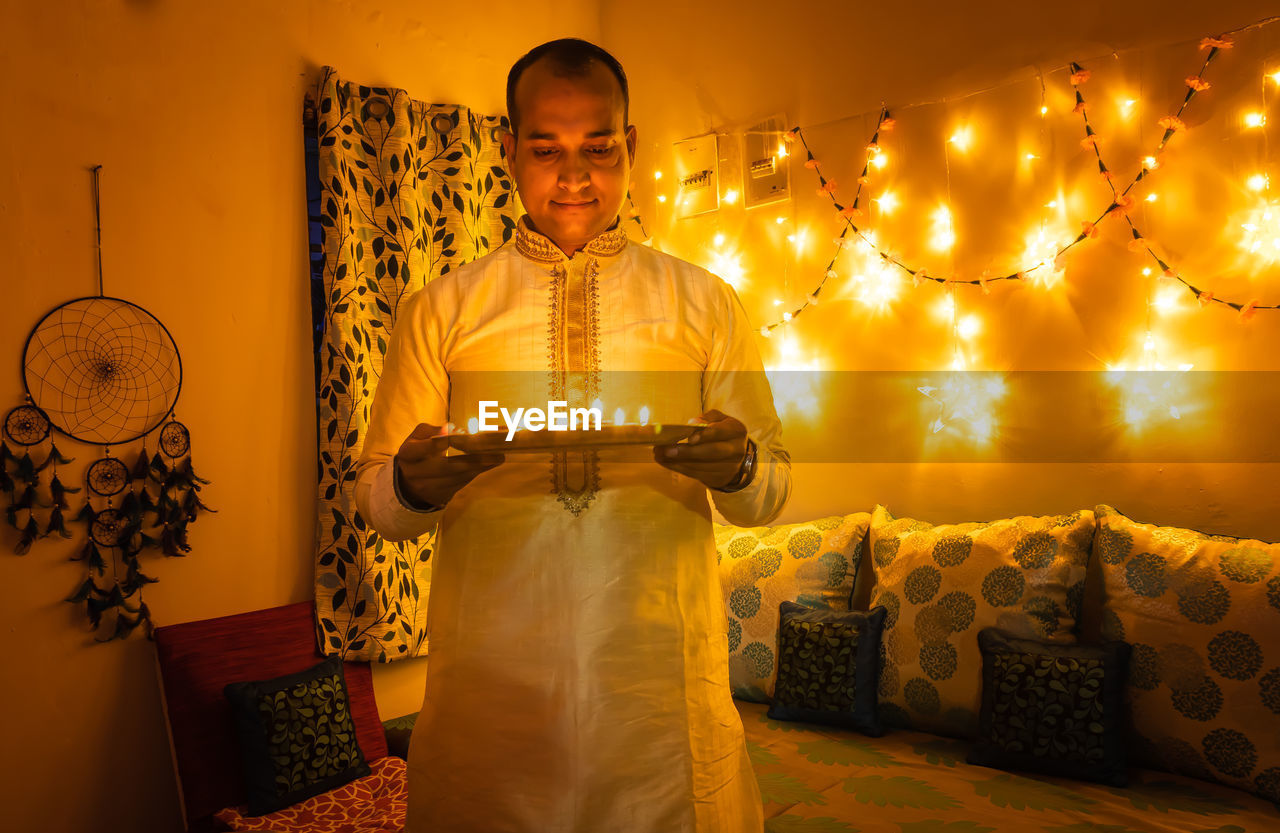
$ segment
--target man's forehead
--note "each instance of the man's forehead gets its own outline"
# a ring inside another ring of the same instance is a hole
[[[560,132],[583,134],[589,137],[614,135],[621,131],[624,107],[619,83],[608,68],[598,64],[592,64],[590,75],[560,75],[543,61],[538,61],[521,76],[517,86],[516,95],[522,124],[528,126],[527,135],[536,139],[541,134],[553,135]]]

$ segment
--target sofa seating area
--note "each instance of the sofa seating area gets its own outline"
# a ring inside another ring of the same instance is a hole
[[[1108,506],[1054,516],[947,525],[895,517],[885,509],[774,527],[716,527],[716,541],[728,623],[731,684],[761,792],[768,833],[1136,833],[1273,833],[1280,830],[1280,792],[1274,779],[1280,750],[1280,546],[1133,521]],[[980,729],[984,662],[976,634],[985,627],[1044,642],[1046,653],[1127,640],[1128,674],[1112,682],[1122,711],[1108,756],[1123,747],[1125,786],[1087,781],[1092,762],[1083,767],[1083,778],[967,763]],[[829,723],[769,718],[780,669],[788,663],[779,634],[780,608],[791,601],[838,618],[852,609],[887,608],[874,683],[883,735],[873,736]],[[415,715],[389,721],[392,754],[404,753]]]
[[[1235,789],[1163,772],[1140,770],[1132,773],[1128,787],[1118,788],[1058,777],[1016,774],[964,763],[970,742],[921,732],[893,729],[877,739],[836,727],[770,720],[763,704],[738,702],[751,757],[761,790],[768,833],[1053,833],[1127,833],[1146,830],[1161,833],[1264,833],[1280,829],[1280,812],[1268,802]]]

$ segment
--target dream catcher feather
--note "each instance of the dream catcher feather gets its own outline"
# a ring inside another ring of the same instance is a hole
[[[140,626],[150,639],[153,625],[142,588],[158,580],[142,571],[138,554],[150,547],[172,557],[188,554],[187,527],[206,506],[198,494],[205,481],[192,470],[189,431],[174,415],[183,376],[178,348],[165,326],[143,307],[102,293],[101,232],[97,165],[93,170],[98,247],[99,295],[67,301],[44,316],[27,337],[23,358],[26,402],[7,412],[0,442],[0,489],[9,497],[5,520],[21,532],[14,552],[25,555],[37,540],[53,536],[71,539],[68,521],[84,525],[87,540],[73,560],[85,562],[88,576],[65,601],[85,605],[93,630],[99,630],[106,616],[115,618],[104,641],[127,637]],[[101,457],[86,467],[83,488],[65,485],[58,469],[72,462],[53,440],[53,431],[79,442],[101,447]],[[69,517],[69,496],[82,493],[77,513]],[[156,434],[153,450],[148,450],[148,436]]]

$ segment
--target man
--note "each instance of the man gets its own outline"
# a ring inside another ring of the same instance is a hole
[[[636,150],[625,75],[613,56],[585,41],[565,39],[538,46],[512,66],[507,91],[511,130],[502,143],[525,209],[511,244],[431,282],[402,306],[376,392],[355,488],[358,510],[385,539],[404,540],[438,529],[428,610],[429,661],[425,699],[410,744],[408,833],[761,833],[763,808],[728,685],[726,618],[717,577],[708,493],[725,518],[741,525],[765,524],[780,512],[791,490],[790,464],[751,328],[732,288],[701,268],[628,241],[618,219]],[[657,424],[706,423],[686,443],[655,447],[652,459],[614,458],[597,448],[548,453],[447,455],[440,425],[466,425],[483,400],[526,406],[564,400],[572,407],[603,405],[606,420],[620,407],[634,423],[643,405]]]

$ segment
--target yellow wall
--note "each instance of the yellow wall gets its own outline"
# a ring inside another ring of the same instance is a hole
[[[84,3],[72,6],[6,2],[0,28],[7,36],[0,67],[10,89],[0,141],[0,232],[5,300],[0,312],[0,354],[12,357],[0,401],[20,402],[17,364],[27,330],[52,306],[96,289],[89,165],[102,163],[106,290],[146,306],[168,326],[183,353],[185,381],[177,415],[191,428],[197,470],[212,481],[204,496],[217,511],[193,525],[188,559],[143,558],[161,580],[145,594],[160,625],[304,600],[312,593],[315,450],[300,116],[302,95],[326,63],[350,79],[405,88],[417,99],[464,103],[480,111],[500,112],[506,70],[519,53],[540,41],[567,34],[597,39],[621,58],[632,80],[632,120],[642,129],[639,173],[650,172],[676,139],[783,111],[794,124],[829,125],[824,142],[863,141],[847,119],[873,111],[881,101],[919,102],[1025,77],[1031,64],[1052,68],[1073,57],[1171,43],[1258,20],[1271,4],[1118,4],[956,3],[894,4],[715,2],[429,4],[420,2]],[[8,554],[16,535],[0,532],[0,583],[9,590],[3,623],[9,648],[0,705],[8,754],[0,789],[7,826],[58,833],[89,830],[173,831],[181,828],[149,642],[91,644],[81,611],[59,601],[83,578],[67,547],[44,541],[23,559]],[[1280,526],[1267,497],[1274,465],[901,465],[800,466],[789,519],[868,508],[875,501],[937,521],[1067,509],[1108,499],[1140,518],[1278,539]],[[374,669],[380,709],[386,717],[418,709],[426,663],[411,661]],[[1221,367],[1259,367],[1276,352],[1274,316],[1223,347]],[[937,338],[893,319],[855,339],[854,347]],[[765,281],[744,299],[754,316],[767,314],[766,299],[806,281],[799,261],[789,277]],[[1132,311],[1110,316],[1100,300],[1056,313],[1052,326],[1069,332],[1073,317],[1131,322]],[[1054,366],[1060,351],[1049,342],[1026,356],[988,355],[1021,367]],[[866,367],[925,367],[932,356],[867,353]],[[836,331],[855,310],[832,305],[806,322],[818,333]],[[640,203],[658,224],[651,181],[640,177]],[[798,219],[821,217],[815,198],[797,197]],[[672,232],[669,248],[696,250],[691,232]],[[1077,334],[1066,367],[1095,342]],[[798,173],[796,193],[813,193]]]
[[[177,414],[191,430],[196,471],[213,481],[202,494],[218,514],[202,516],[191,528],[192,554],[181,560],[142,556],[160,582],[143,591],[157,623],[173,623],[288,603],[311,597],[315,524],[315,436],[301,119],[303,96],[325,64],[362,83],[399,86],[421,101],[464,102],[483,113],[503,111],[505,76],[513,60],[536,43],[562,35],[598,37],[598,11],[585,0],[485,4],[405,2],[97,2],[4,4],[0,72],[12,85],[0,127],[0,245],[4,255],[0,347],[10,372],[0,375],[0,400],[8,408],[22,401],[18,367],[25,336],[41,315],[61,302],[96,291],[90,164],[101,163],[106,291],[147,307],[170,329],[182,353],[185,379]],[[74,833],[85,831],[177,831],[181,826],[150,643],[140,638],[92,645],[82,610],[61,602],[83,578],[82,567],[65,561],[71,548],[41,541],[24,559],[12,555],[13,529],[0,535],[0,585],[9,588],[2,621],[8,656],[0,699],[6,757],[0,784],[5,829]],[[409,661],[374,671],[381,712],[390,717],[419,708],[426,662]],[[79,467],[90,450],[65,442]]]

